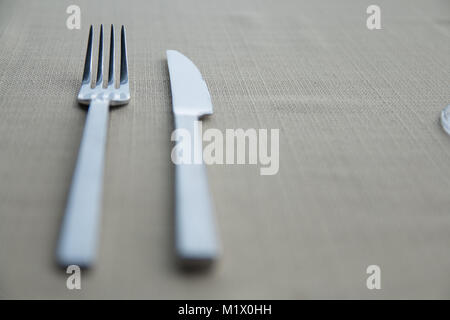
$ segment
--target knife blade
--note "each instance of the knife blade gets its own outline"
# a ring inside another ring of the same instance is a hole
[[[175,164],[175,247],[178,258],[183,265],[209,265],[217,259],[219,252],[217,230],[213,212],[206,171],[202,158],[202,137],[199,136],[198,121],[200,117],[213,113],[213,109],[208,88],[199,70],[187,57],[175,50],[167,50],[167,57],[171,87],[175,129],[182,129],[189,133],[191,141],[190,145],[195,147],[192,153],[191,163]]]

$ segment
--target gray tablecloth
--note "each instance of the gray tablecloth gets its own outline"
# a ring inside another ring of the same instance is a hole
[[[450,2],[446,0],[420,1],[376,1],[381,8],[382,30],[368,31],[366,8],[374,1],[242,1],[1,1],[0,7],[0,298],[450,298],[450,137],[439,127],[439,113],[450,101]],[[173,167],[170,160],[172,121],[169,79],[164,50],[177,49],[192,59],[201,71],[209,87],[215,111],[204,123],[204,128],[280,128],[280,172],[275,176],[260,176],[257,166],[227,165],[207,167],[224,250],[221,261],[209,273],[184,273],[175,267],[173,249]],[[126,107],[111,111],[107,146],[101,241],[96,268],[82,274],[82,290],[67,290],[65,272],[55,266],[54,252],[84,124],[85,112],[77,106],[76,95],[80,84],[89,24],[127,25],[132,102]],[[366,267],[373,264],[381,267],[381,290],[366,289]],[[81,6],[81,30],[66,29],[67,8],[71,3]]]

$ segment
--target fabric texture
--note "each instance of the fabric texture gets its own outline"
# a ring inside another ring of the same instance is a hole
[[[373,1],[239,0],[149,1],[75,1],[81,9],[81,30],[68,30],[66,9],[73,1],[0,1],[0,298],[275,298],[450,298],[450,138],[439,125],[440,111],[450,103],[450,2],[446,0],[376,1],[381,8],[381,30],[366,29],[367,8]],[[170,157],[173,122],[168,72],[165,51],[173,48],[188,56],[199,68],[209,88],[215,112],[203,122],[204,128],[280,128],[280,170],[276,176],[261,176],[256,165],[214,165],[208,167],[209,182],[214,201],[223,250],[220,262],[210,272],[186,273],[176,268],[173,246],[173,167]],[[107,145],[101,238],[96,268],[82,273],[82,290],[66,289],[67,274],[55,264],[55,249],[84,124],[85,112],[77,103],[89,26],[102,24],[116,24],[116,38],[123,23],[127,27],[131,104],[111,111]],[[381,269],[381,290],[367,290],[367,266],[378,265]]]

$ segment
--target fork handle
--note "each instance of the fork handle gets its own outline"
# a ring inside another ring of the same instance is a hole
[[[86,122],[80,147],[76,166],[73,177],[62,227],[58,246],[57,255],[58,262],[63,266],[74,265],[88,267],[93,264],[96,254],[100,220],[103,178],[104,158],[109,110],[109,102],[104,100],[92,100],[87,113]]]
[[[191,161],[196,160],[197,163],[185,164],[175,164],[175,238],[175,244],[178,257],[184,265],[194,264],[197,265],[207,265],[216,260],[218,253],[218,245],[216,228],[213,213],[211,200],[209,192],[206,169],[203,163],[202,156],[201,139],[197,124],[198,119],[196,116],[184,115],[175,116],[175,125],[176,129],[185,129],[184,133],[189,133],[191,141]]]

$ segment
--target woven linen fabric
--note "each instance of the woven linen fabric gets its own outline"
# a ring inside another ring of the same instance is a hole
[[[440,111],[450,103],[450,2],[446,0],[376,1],[381,9],[381,31],[366,28],[368,0],[337,1],[207,0],[183,1],[6,1],[0,1],[0,298],[289,298],[450,298],[450,138],[439,125]],[[186,273],[176,268],[173,245],[173,166],[170,157],[173,122],[168,71],[165,50],[177,49],[196,63],[209,88],[215,112],[203,122],[204,128],[280,129],[280,171],[274,176],[261,176],[257,165],[208,165],[209,182],[215,205],[223,253],[220,261],[210,272]],[[100,244],[95,268],[82,273],[81,290],[66,289],[67,274],[55,264],[55,249],[86,116],[75,100],[81,80],[89,26],[103,23],[127,26],[131,104],[111,111],[108,132]],[[81,7],[81,30],[68,30],[66,8],[73,3]],[[381,270],[381,290],[367,290],[367,266],[378,265]]]

